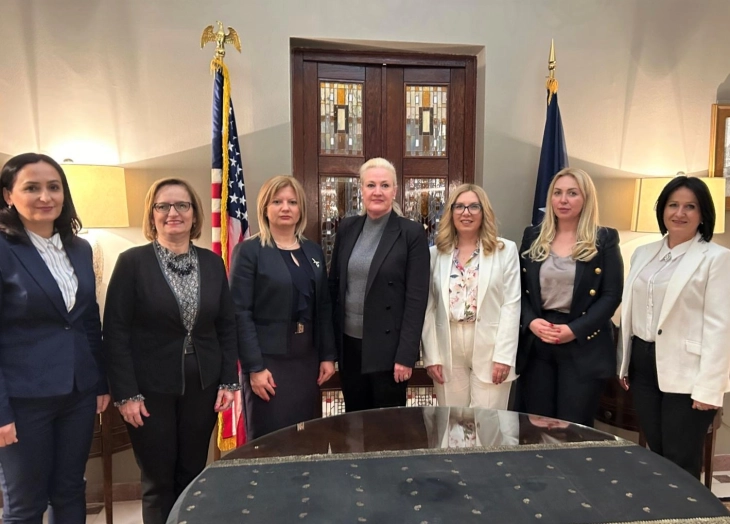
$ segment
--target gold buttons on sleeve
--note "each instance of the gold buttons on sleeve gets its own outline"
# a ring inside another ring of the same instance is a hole
[[[590,297],[591,296],[595,296],[596,295],[596,291],[593,289],[592,288],[589,292]]]
[[[526,268],[523,267],[522,270],[523,273],[526,273],[526,271],[527,273]]]
[[[602,271],[601,268],[597,268],[599,267],[595,268],[595,274],[600,275]]]

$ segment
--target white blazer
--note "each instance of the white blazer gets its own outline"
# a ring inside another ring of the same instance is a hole
[[[655,336],[658,382],[662,392],[690,394],[693,400],[722,407],[724,393],[730,390],[730,319],[728,315],[728,304],[730,300],[730,250],[711,242],[703,242],[697,234],[671,277],[659,316],[657,332]],[[620,378],[627,376],[630,362],[632,329],[632,288],[638,274],[652,260],[662,247],[664,239],[636,249],[632,258],[630,272],[624,288],[621,316],[621,329],[618,348],[618,374]]]
[[[504,249],[498,249],[490,255],[480,254],[477,307],[474,340],[472,370],[482,382],[492,382],[492,363],[495,362],[511,366],[507,381],[515,380],[516,376],[514,371],[519,333],[521,286],[520,281],[518,251],[514,242],[502,238],[498,238],[504,245]],[[443,365],[444,380],[449,381],[452,364],[449,297],[449,283],[454,252],[440,253],[434,245],[430,248],[431,276],[428,301],[422,336],[424,366]]]

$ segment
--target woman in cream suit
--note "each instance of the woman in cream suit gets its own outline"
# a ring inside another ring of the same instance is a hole
[[[709,190],[701,179],[681,176],[669,182],[658,198],[656,210],[659,227],[665,237],[661,240],[638,248],[634,254],[623,297],[618,370],[621,385],[627,390],[631,387],[639,422],[651,449],[700,478],[702,447],[705,434],[729,387],[730,359],[730,323],[727,317],[727,302],[730,295],[730,250],[711,242],[715,221],[715,211]]]
[[[506,410],[511,382],[516,378],[514,370],[518,342],[520,311],[520,294],[519,261],[516,246],[513,242],[498,237],[493,211],[485,191],[476,185],[465,184],[452,191],[436,237],[436,245],[431,248],[431,282],[422,338],[425,366],[434,383],[438,404],[444,406],[480,407]]]

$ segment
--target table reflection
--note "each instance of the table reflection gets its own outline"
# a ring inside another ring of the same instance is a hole
[[[310,421],[275,432],[250,442],[225,456],[223,460],[298,455],[353,453],[434,448],[505,447],[539,444],[556,444],[576,442],[618,440],[615,436],[587,427],[555,419],[507,411],[472,408],[428,407],[408,407],[365,411]]]

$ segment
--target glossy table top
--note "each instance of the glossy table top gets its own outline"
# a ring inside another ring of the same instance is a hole
[[[620,440],[615,436],[583,426],[549,418],[506,411],[472,408],[426,407],[405,407],[364,411],[313,420],[283,429],[250,442],[225,456],[222,460],[258,458],[299,455],[355,453],[436,448],[458,448],[478,446],[491,447],[508,447],[538,444],[556,444],[591,441],[611,441]]]

